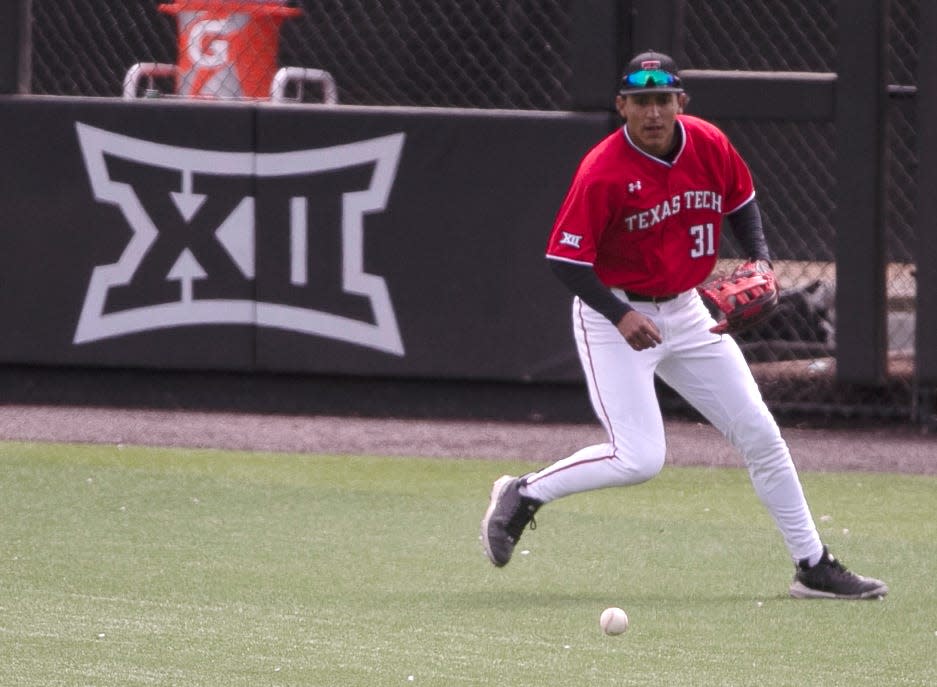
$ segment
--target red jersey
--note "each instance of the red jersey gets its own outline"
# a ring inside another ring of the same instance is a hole
[[[723,215],[733,213],[752,199],[755,193],[749,168],[723,132],[713,125],[693,116],[678,115],[676,126],[682,127],[682,145],[671,162],[653,157],[633,145],[624,126],[598,143],[582,160],[559,211],[547,247],[547,258],[592,266],[603,284],[651,296],[671,295],[698,286],[712,273],[717,257]]]

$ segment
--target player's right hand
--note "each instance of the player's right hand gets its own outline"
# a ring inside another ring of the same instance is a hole
[[[660,331],[652,320],[638,311],[632,310],[624,315],[618,323],[617,328],[628,343],[634,350],[639,351],[654,347],[662,342],[662,337]]]

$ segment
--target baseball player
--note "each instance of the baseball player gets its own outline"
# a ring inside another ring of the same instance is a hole
[[[495,481],[481,525],[484,550],[494,566],[506,566],[523,531],[541,505],[587,490],[639,484],[656,476],[665,460],[664,426],[654,384],[655,375],[680,394],[727,437],[744,458],[754,489],[779,529],[796,567],[790,594],[797,598],[865,599],[882,597],[889,590],[884,582],[852,573],[833,557],[821,541],[786,444],[733,337],[710,331],[717,324],[695,289],[712,273],[717,257],[723,216],[756,270],[770,274],[772,269],[750,171],[727,137],[715,125],[682,113],[688,100],[671,57],[647,51],[632,58],[622,78],[615,105],[625,124],[588,152],[577,169],[550,236],[546,255],[553,273],[573,292],[572,319],[577,348],[595,413],[608,434],[608,442],[587,447],[539,471],[516,477],[506,475]]]

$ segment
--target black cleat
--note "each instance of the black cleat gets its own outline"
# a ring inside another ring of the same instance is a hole
[[[809,567],[806,559],[800,561],[789,591],[792,597],[802,599],[824,598],[829,599],[879,599],[889,592],[887,585],[880,580],[855,574],[849,571],[829,553],[828,549],[824,546],[822,558],[815,566]]]
[[[483,545],[486,555],[497,568],[506,565],[511,559],[515,546],[528,523],[532,523],[531,530],[535,527],[534,515],[542,503],[534,499],[522,496],[519,492],[519,488],[523,483],[523,478],[505,475],[494,482],[491,493],[490,503],[481,523],[481,532]]]

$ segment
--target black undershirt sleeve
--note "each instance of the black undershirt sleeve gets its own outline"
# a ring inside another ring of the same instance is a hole
[[[770,256],[765,237],[760,208],[755,198],[731,214],[726,217],[733,236],[739,244],[744,253],[751,259],[762,259],[770,262]]]
[[[554,259],[547,259],[550,267],[555,276],[573,293],[589,306],[607,318],[615,326],[627,312],[633,309],[630,305],[622,301],[613,294],[608,287],[601,282],[591,266],[576,264]]]

